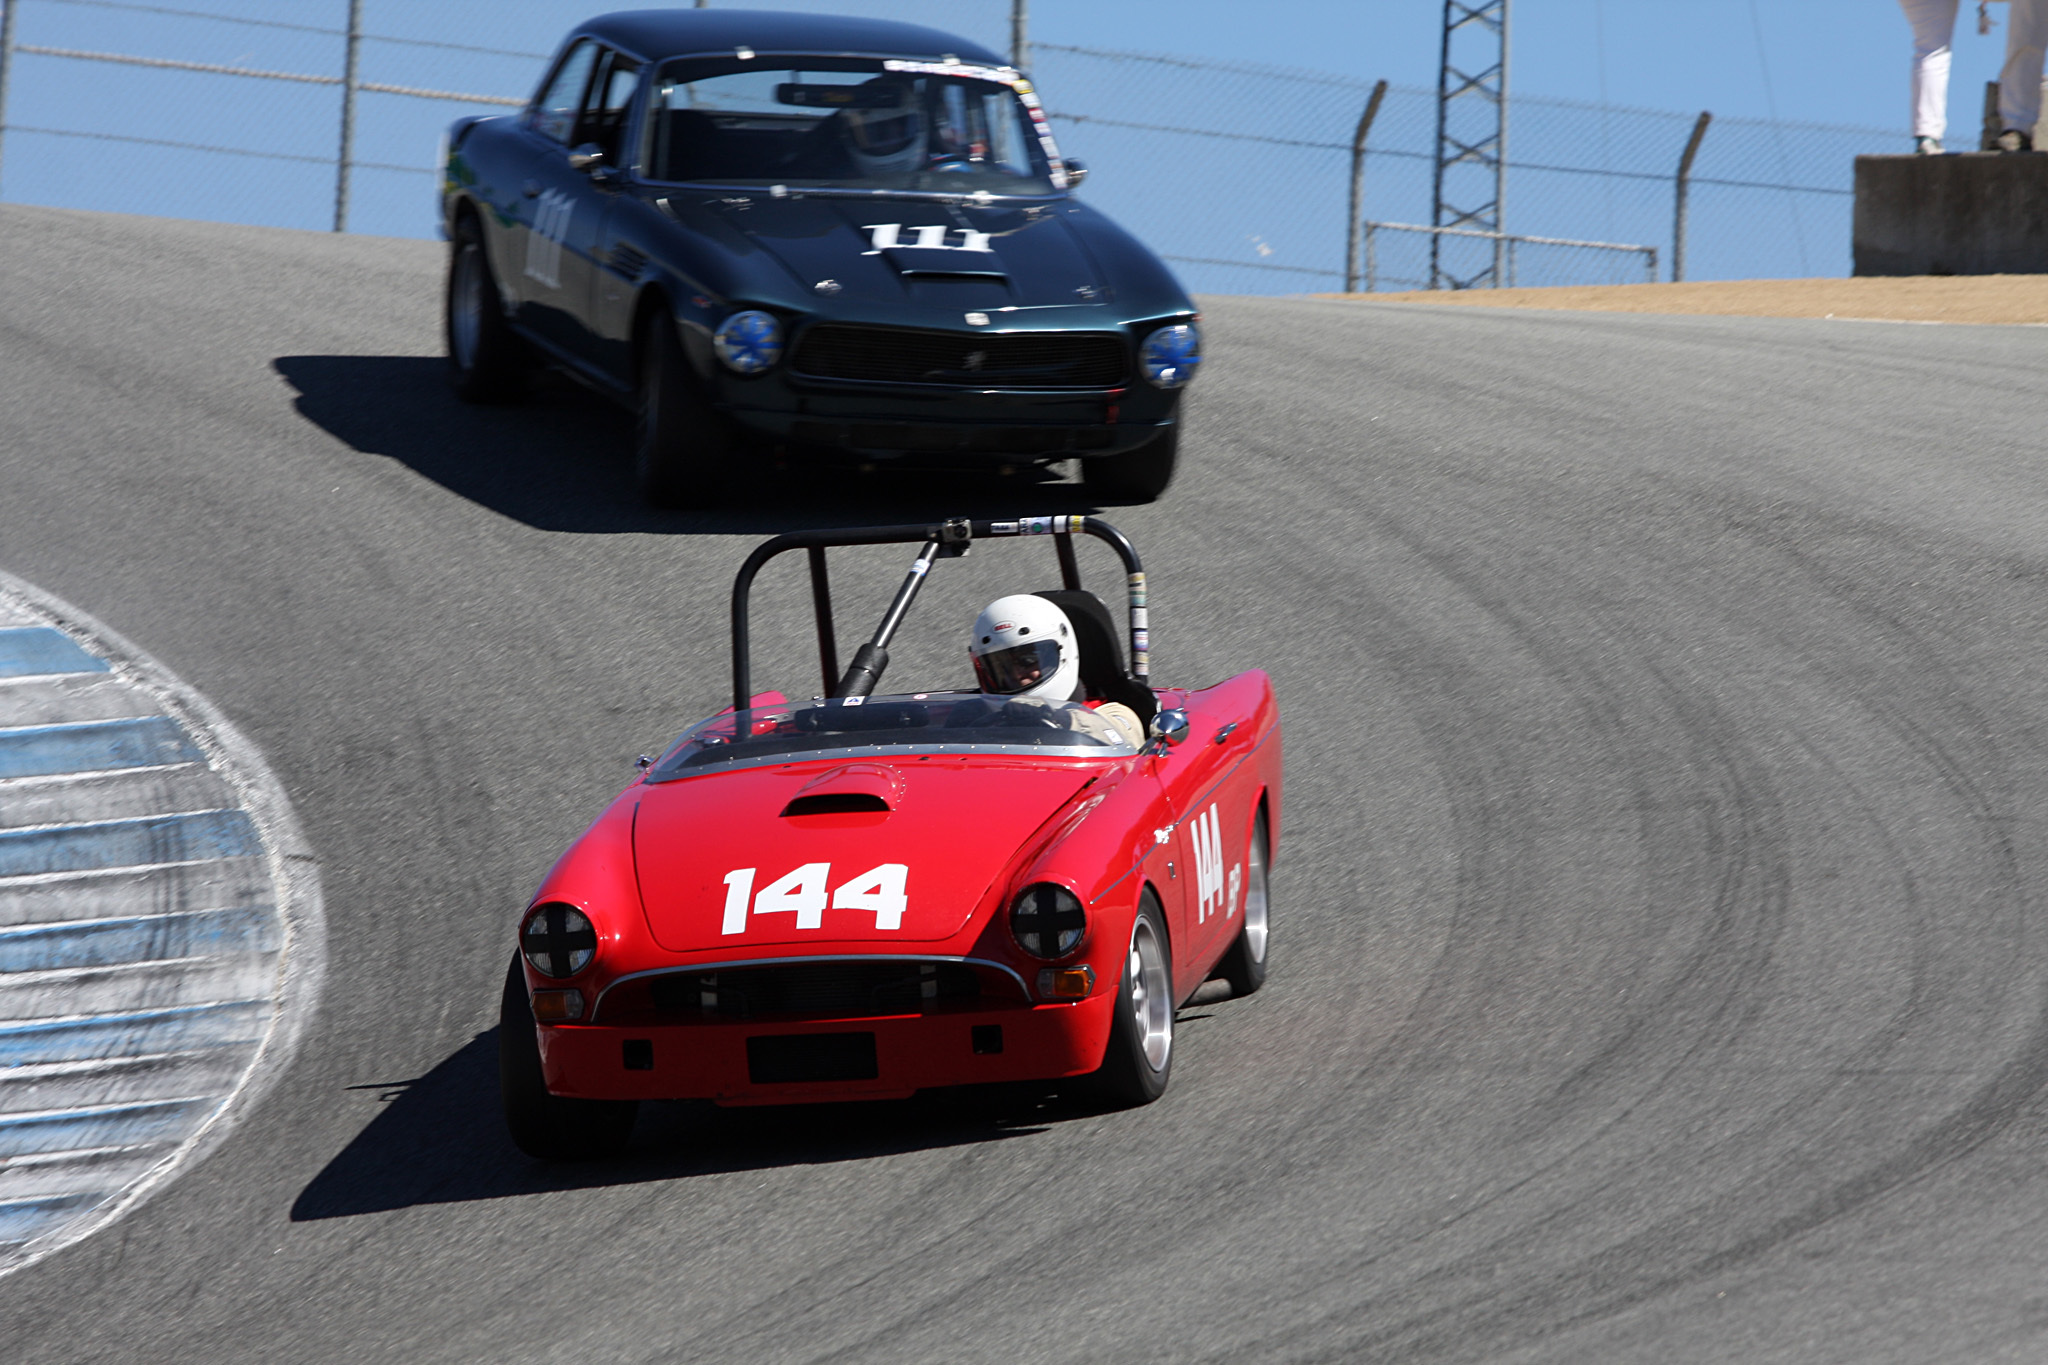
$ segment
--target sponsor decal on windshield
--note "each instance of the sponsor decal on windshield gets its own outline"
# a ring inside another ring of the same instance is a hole
[[[1042,107],[1029,81],[1012,67],[993,68],[953,62],[926,62],[891,59],[882,63],[886,71],[981,80],[1008,86],[1024,106],[1031,120],[1050,168],[1050,181],[1056,189],[1067,189],[1068,179]]]

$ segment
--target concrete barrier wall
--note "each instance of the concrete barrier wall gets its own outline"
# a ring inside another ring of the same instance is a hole
[[[1858,156],[1854,162],[1853,271],[1855,275],[1957,275],[2048,272],[2048,153],[1967,153],[1935,156]]]

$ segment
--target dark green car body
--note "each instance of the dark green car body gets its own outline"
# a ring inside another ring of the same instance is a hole
[[[889,22],[755,11],[675,10],[603,15],[571,33],[528,109],[512,116],[461,119],[449,131],[441,203],[445,232],[479,237],[506,324],[541,358],[631,405],[654,324],[670,319],[706,402],[756,442],[876,458],[992,465],[1125,454],[1174,437],[1181,389],[1146,381],[1140,348],[1156,330],[1195,323],[1194,305],[1158,257],[1070,190],[1082,172],[1057,157],[1028,83],[995,53],[930,29]],[[666,107],[662,73],[772,67],[798,54],[843,69],[879,59],[920,72],[998,72],[1037,119],[1039,181],[1017,181],[1028,193],[948,192],[944,177],[924,176],[924,190],[859,191],[818,184],[767,184],[768,173],[662,180],[653,154],[654,120],[700,116]],[[724,321],[753,309],[780,324],[780,355],[753,374],[722,364],[713,337]],[[550,115],[542,102],[591,60],[581,121]],[[633,89],[606,112],[599,90],[611,70]]]

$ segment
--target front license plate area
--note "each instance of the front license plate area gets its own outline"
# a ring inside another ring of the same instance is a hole
[[[750,1083],[766,1085],[796,1083],[873,1080],[878,1077],[875,1036],[872,1032],[756,1036],[746,1040]]]

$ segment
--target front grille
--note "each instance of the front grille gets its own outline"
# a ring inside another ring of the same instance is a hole
[[[859,960],[780,964],[671,975],[653,979],[648,986],[648,1001],[657,1013],[715,1020],[744,1019],[775,1015],[826,1018],[854,1018],[919,1013],[940,1003],[973,999],[982,993],[976,970],[961,963],[890,960]]]
[[[789,366],[803,376],[850,381],[1025,389],[1108,389],[1123,385],[1127,371],[1126,342],[1116,333],[1055,332],[985,335],[928,332],[821,323],[809,329],[797,343]]]

